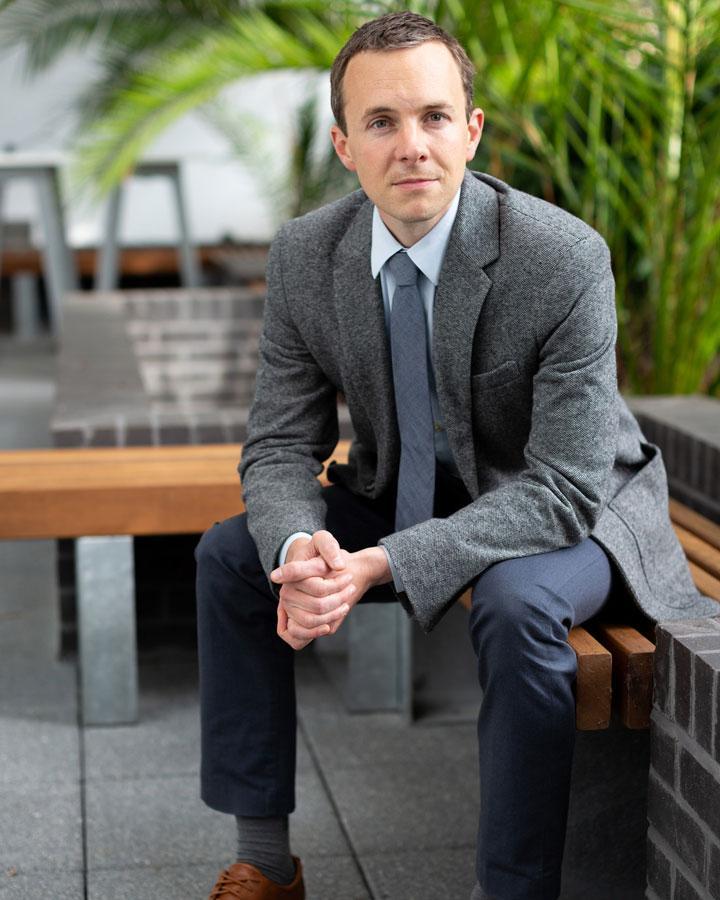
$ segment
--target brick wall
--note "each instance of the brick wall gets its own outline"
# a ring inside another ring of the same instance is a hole
[[[248,412],[253,395],[265,291],[264,283],[249,278],[242,286],[189,289],[144,289],[67,295],[64,306],[62,346],[58,364],[58,391],[51,425],[55,446],[137,446],[171,444],[241,443],[245,440]],[[139,647],[194,636],[194,560],[191,552],[200,535],[143,537],[134,539]],[[74,652],[76,645],[76,617],[73,540],[58,541],[58,572],[62,653]],[[339,407],[341,437],[349,437],[352,432],[346,406]],[[248,274],[257,278],[258,265]]]
[[[663,623],[657,626],[656,634],[654,706],[651,721],[651,761],[648,790],[648,835],[647,846],[648,900],[720,900],[720,622],[716,618]]]
[[[720,522],[720,400],[704,395],[628,397],[627,401],[648,440],[661,446],[671,496],[712,520]]]

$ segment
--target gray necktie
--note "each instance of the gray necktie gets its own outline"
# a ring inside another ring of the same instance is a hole
[[[435,479],[435,459],[433,421],[430,397],[427,333],[423,305],[417,284],[419,270],[404,251],[399,251],[386,262],[397,284],[393,297],[391,316],[391,346],[394,387],[401,446],[395,525],[397,531],[432,517]]]

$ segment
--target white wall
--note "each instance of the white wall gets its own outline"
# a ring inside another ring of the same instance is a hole
[[[228,142],[198,114],[190,114],[173,125],[159,138],[145,156],[181,159],[186,200],[193,241],[212,244],[228,236],[240,241],[268,240],[280,222],[256,171],[238,159]],[[24,78],[22,52],[13,50],[0,56],[0,150],[14,149],[20,153],[54,153],[68,150],[76,121],[72,103],[97,70],[90,53],[66,55],[53,69],[31,81]],[[265,170],[285,171],[291,139],[294,111],[313,86],[320,90],[330,123],[328,79],[309,73],[277,72],[242,80],[227,90],[222,100],[235,113],[257,117],[267,128]],[[161,179],[131,179],[126,190],[120,237],[124,244],[171,243],[176,235],[174,210],[168,184]],[[103,207],[89,208],[63,186],[70,244],[77,247],[97,244],[103,231]],[[34,221],[33,240],[43,242],[34,194],[29,184],[18,181],[6,185],[2,199],[2,219]]]

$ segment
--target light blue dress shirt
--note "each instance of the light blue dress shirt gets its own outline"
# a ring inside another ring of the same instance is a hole
[[[370,263],[373,278],[377,278],[379,273],[385,313],[386,326],[389,333],[392,298],[397,284],[385,263],[398,251],[405,250],[410,258],[420,271],[418,286],[424,306],[428,338],[428,369],[430,377],[430,392],[433,417],[435,427],[434,436],[435,456],[452,473],[457,474],[457,469],[450,450],[446,432],[441,419],[435,381],[431,350],[434,298],[450,234],[457,212],[460,194],[459,189],[447,211],[431,230],[420,240],[408,248],[403,247],[392,234],[383,221],[376,206],[373,211]],[[298,537],[312,537],[304,532],[298,532],[289,536],[283,544],[278,557],[279,566],[284,563],[289,546]],[[391,561],[388,555],[397,590],[402,589]]]

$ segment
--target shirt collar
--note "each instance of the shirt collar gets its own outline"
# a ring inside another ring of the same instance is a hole
[[[408,255],[415,264],[432,283],[437,286],[444,255],[459,204],[460,190],[458,190],[447,211],[431,230],[420,240],[407,249]],[[375,206],[373,210],[371,249],[371,267],[373,278],[377,277],[385,262],[398,251],[404,249],[388,229]]]

